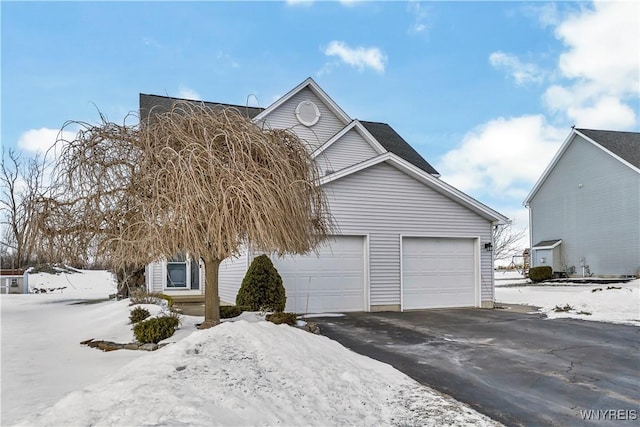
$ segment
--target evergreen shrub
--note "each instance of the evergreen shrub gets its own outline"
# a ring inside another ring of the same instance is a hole
[[[172,336],[179,324],[179,318],[176,316],[164,316],[143,321],[134,325],[133,331],[137,341],[141,343],[156,343]]]
[[[534,282],[541,282],[545,280],[553,279],[553,272],[552,267],[548,266],[541,266],[539,267],[533,267],[529,269],[528,278]]]
[[[247,307],[234,305],[236,306],[220,306],[220,318],[223,319],[231,318],[239,316],[242,312],[251,310]]]
[[[259,311],[263,310],[276,312],[280,312],[284,310],[286,302],[286,294],[281,277],[267,255],[260,255],[253,260],[243,280],[237,295],[236,302],[237,306],[246,306],[252,311]]]
[[[280,324],[284,323],[292,326],[296,324],[297,320],[297,313],[281,312],[277,312],[266,316],[266,320],[271,322],[275,324]]]
[[[131,309],[129,318],[132,324],[135,324],[140,322],[150,317],[150,313],[146,308],[138,306],[132,310]]]

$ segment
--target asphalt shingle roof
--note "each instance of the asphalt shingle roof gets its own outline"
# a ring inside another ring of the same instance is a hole
[[[541,241],[534,245],[533,244],[533,248],[548,247],[552,246],[561,241],[561,239],[556,239],[552,240],[547,240]]]
[[[606,149],[638,168],[640,168],[640,133],[634,132],[609,131],[603,130],[580,129],[576,128],[577,131],[583,134]]]
[[[410,145],[389,125],[385,123],[360,121],[362,124],[376,139],[386,150],[393,153],[426,172],[430,174],[439,174],[436,170]]]
[[[235,108],[252,119],[264,110],[263,108],[252,107],[218,103],[193,100],[155,95],[143,94],[139,94],[140,114],[141,121],[147,118],[150,112],[158,114],[170,111],[175,104],[183,102],[199,104],[203,104],[208,107],[215,108]]]
[[[392,128],[388,124],[376,122],[360,121],[362,124],[387,151],[393,153],[429,174],[439,174],[436,170]],[[262,112],[264,108],[251,107],[219,103],[184,99],[164,96],[145,94],[139,94],[140,112],[140,117],[141,121],[146,120],[150,113],[161,113],[169,111],[175,104],[180,102],[201,103],[208,107],[215,108],[223,108],[230,107],[238,109],[242,113],[246,113],[247,117],[252,119]]]

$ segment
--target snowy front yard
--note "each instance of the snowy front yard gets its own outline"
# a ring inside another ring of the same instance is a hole
[[[111,278],[103,272],[87,272],[80,274],[33,277],[29,281],[66,281],[67,287],[62,293],[25,295],[2,295],[2,425],[350,425],[497,425],[463,404],[419,384],[390,366],[352,352],[330,339],[287,326],[264,322],[256,313],[244,313],[240,320],[225,323],[206,331],[197,331],[194,325],[203,318],[184,316],[181,329],[167,341],[171,344],[155,352],[121,350],[106,353],[80,345],[80,341],[91,338],[127,342],[133,339],[128,319],[128,300],[77,304],[79,298],[101,298],[113,292]]]
[[[572,318],[640,326],[640,278],[626,283],[583,283],[571,282],[560,284],[555,283],[549,284],[544,283],[536,285],[530,283],[521,276],[510,272],[505,273],[495,272],[495,298],[497,305],[504,304],[520,304],[540,307],[540,311],[550,318]],[[568,311],[558,311],[559,308]]]

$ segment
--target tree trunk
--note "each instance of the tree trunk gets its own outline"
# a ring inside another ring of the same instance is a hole
[[[205,272],[205,317],[204,322],[200,325],[199,329],[206,329],[218,325],[220,322],[219,297],[218,290],[218,279],[219,267],[222,260],[209,258],[204,258]]]

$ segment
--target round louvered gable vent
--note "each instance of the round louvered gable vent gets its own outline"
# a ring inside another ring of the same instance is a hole
[[[299,122],[304,125],[309,127],[315,125],[318,121],[321,115],[319,110],[316,104],[310,101],[301,101],[298,105],[295,111],[296,117]]]

